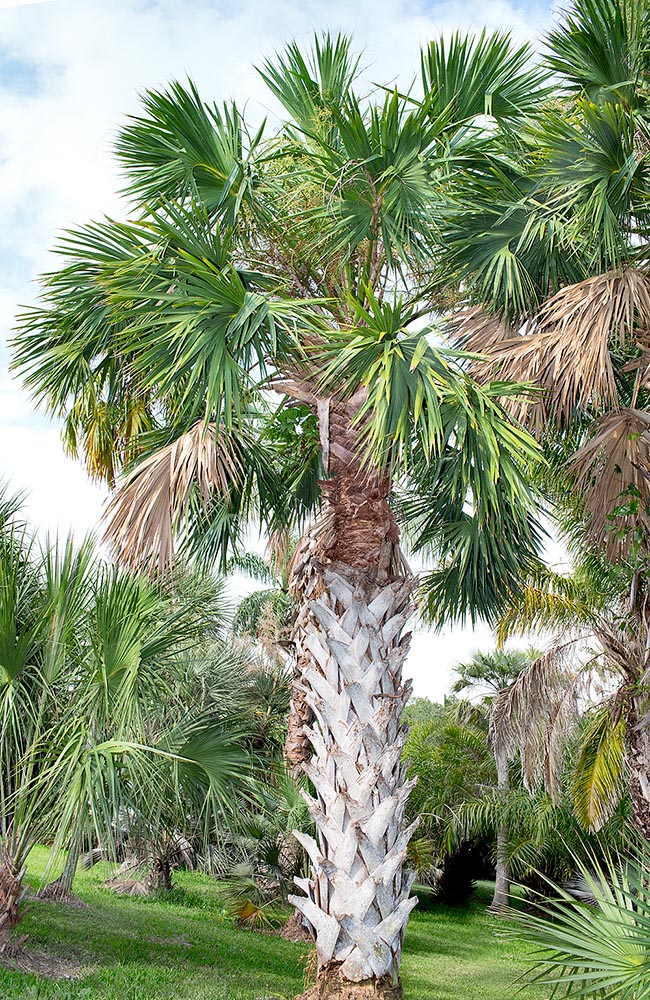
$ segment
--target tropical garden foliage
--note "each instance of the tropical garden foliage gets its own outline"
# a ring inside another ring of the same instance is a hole
[[[113,502],[107,538],[119,560],[164,572],[171,565],[174,535],[193,554],[226,562],[251,517],[270,530],[287,530],[317,514],[292,559],[293,592],[298,605],[294,634],[298,680],[294,705],[304,729],[299,761],[318,792],[308,803],[319,837],[299,834],[314,870],[293,901],[315,930],[322,989],[396,992],[403,932],[412,905],[409,877],[401,875],[409,834],[402,825],[409,786],[404,784],[400,714],[410,692],[400,678],[415,582],[399,549],[398,509],[411,521],[415,546],[437,553],[439,565],[426,584],[440,615],[492,615],[523,568],[534,563],[538,537],[525,472],[538,455],[531,437],[507,416],[502,400],[521,390],[502,381],[481,386],[468,376],[456,354],[433,346],[421,321],[449,295],[451,284],[439,271],[436,209],[463,163],[482,157],[499,130],[482,134],[475,121],[485,110],[485,90],[499,91],[491,106],[497,125],[509,130],[540,106],[542,70],[529,63],[529,52],[499,33],[449,48],[435,42],[423,55],[420,97],[389,90],[367,97],[357,82],[359,62],[345,37],[316,39],[305,53],[294,44],[259,70],[287,120],[281,128],[250,130],[236,105],[207,105],[190,83],[145,95],[142,113],[125,126],[116,145],[133,213],[128,223],[106,220],[71,232],[61,241],[62,268],[45,278],[42,304],[24,315],[15,343],[15,363],[37,400],[64,420],[69,447],[84,455],[91,471],[112,481],[121,470],[127,472]],[[495,521],[502,525],[498,544],[484,528]],[[399,502],[388,496],[399,485]]]
[[[13,362],[39,404],[63,421],[66,446],[114,489],[106,536],[120,569],[96,570],[89,549],[53,550],[36,559],[9,504],[6,517],[7,727],[5,779],[0,890],[16,900],[24,854],[39,835],[30,798],[46,779],[60,835],[75,850],[91,826],[113,829],[117,801],[138,824],[149,854],[161,861],[168,835],[190,811],[198,828],[228,814],[224,782],[253,795],[245,759],[279,749],[290,674],[294,675],[287,746],[290,765],[309,780],[303,794],[275,779],[266,803],[258,796],[226,848],[241,859],[229,889],[240,919],[261,920],[271,897],[289,898],[315,936],[319,981],[303,998],[401,996],[399,969],[405,929],[415,899],[404,863],[418,819],[422,827],[409,852],[424,873],[481,844],[497,864],[494,910],[504,910],[511,872],[536,884],[567,876],[588,843],[591,861],[606,868],[591,879],[599,916],[582,923],[601,936],[600,915],[643,929],[642,880],[607,852],[627,849],[627,810],[639,834],[650,838],[649,551],[650,509],[648,199],[648,12],[645,0],[578,0],[548,36],[542,62],[501,33],[434,41],[422,52],[420,77],[405,94],[392,86],[365,91],[349,38],[324,35],[304,49],[294,43],[258,69],[282,120],[252,129],[237,104],[207,104],[191,82],[148,93],[116,141],[130,218],[89,223],[60,239],[61,268],[43,278],[42,301],[21,316]],[[501,654],[478,657],[460,671],[458,694],[478,681],[494,690],[480,705],[455,701],[414,724],[404,755],[406,626],[416,601],[431,624],[483,617],[497,626],[500,639],[534,629],[557,634],[550,651],[530,659]],[[232,729],[205,666],[211,604],[184,600],[200,567],[242,568],[268,585],[237,610],[236,630],[259,641],[267,665],[244,685],[255,704],[247,734]],[[611,996],[645,995],[642,971],[624,994],[571,955],[565,988]],[[541,561],[542,513],[562,532],[573,557],[572,574],[551,570]],[[169,666],[202,636],[191,680],[201,711],[184,718],[190,690]],[[243,552],[251,522],[272,538],[272,566]],[[400,535],[433,566],[415,581],[400,547]],[[563,937],[530,920],[561,966]],[[565,946],[576,912],[561,904]],[[78,695],[73,717],[56,691]],[[17,723],[19,701],[29,709],[24,730]],[[293,841],[288,826],[307,804]],[[407,757],[421,784],[406,780]],[[288,894],[292,875],[302,894]]]
[[[242,716],[236,719],[213,699],[191,699],[199,684],[187,658],[225,625],[223,593],[215,582],[185,580],[172,590],[97,560],[88,541],[76,548],[72,542],[38,545],[21,519],[17,500],[3,493],[0,533],[0,578],[2,671],[0,689],[2,766],[0,780],[0,950],[11,948],[9,933],[21,918],[22,879],[27,856],[37,842],[51,843],[54,862],[63,847],[70,847],[65,880],[55,883],[59,895],[68,892],[83,843],[98,843],[113,857],[118,839],[124,835],[156,883],[170,884],[169,850],[176,836],[189,834],[196,845],[211,836],[216,814],[223,819],[233,812],[232,796],[252,801],[250,752],[245,745]]]

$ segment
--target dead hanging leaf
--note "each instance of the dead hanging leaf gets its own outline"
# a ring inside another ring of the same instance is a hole
[[[456,347],[480,354],[486,354],[514,336],[511,328],[500,315],[491,314],[480,306],[476,306],[463,309],[453,317],[447,327],[447,334],[452,344]]]
[[[550,754],[557,754],[560,743],[557,733],[553,731],[553,719],[558,726],[568,725],[577,674],[574,663],[574,649],[577,639],[572,639],[567,642],[558,642],[524,669],[513,684],[501,691],[493,703],[489,725],[489,743],[495,755],[507,760],[520,755],[524,785],[531,793],[544,776],[554,780],[557,770],[557,762],[550,760]]]
[[[577,407],[587,405],[605,408],[617,405],[617,394],[610,345],[635,339],[635,331],[646,331],[650,325],[650,278],[642,270],[627,268],[599,275],[562,289],[546,302],[536,317],[523,324],[517,333],[509,335],[507,327],[498,317],[486,319],[481,310],[468,311],[455,327],[466,349],[484,354],[486,360],[474,364],[473,372],[482,382],[497,377],[505,380],[536,383],[545,391],[528,410],[527,422],[539,428],[550,419],[562,426],[570,422]]]
[[[241,480],[243,471],[237,443],[233,436],[222,431],[217,435],[214,423],[199,422],[189,431],[139,464],[111,499],[106,512],[107,525],[104,538],[120,563],[135,567],[147,566],[163,572],[172,561],[174,530],[186,513],[192,490],[197,485],[203,503],[207,505],[215,494],[225,497],[233,484]]]
[[[631,542],[631,529],[639,525],[650,527],[650,522],[646,510],[650,503],[650,414],[640,410],[620,409],[606,414],[594,422],[594,434],[575,454],[567,464],[567,469],[573,477],[576,487],[582,491],[588,516],[587,532],[590,540],[612,560],[623,558],[629,553]],[[614,511],[625,502],[625,493],[631,486],[638,495],[638,511],[629,516],[621,515],[614,517]]]

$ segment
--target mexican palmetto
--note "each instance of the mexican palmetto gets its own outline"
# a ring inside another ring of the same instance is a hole
[[[529,979],[550,988],[551,996],[582,998],[601,997],[605,1000],[646,1000],[650,995],[650,966],[647,958],[650,945],[650,904],[647,875],[649,861],[647,841],[639,839],[622,854],[612,851],[573,856],[578,875],[571,886],[559,886],[547,880],[546,892],[550,899],[536,906],[532,912],[512,914],[520,930],[535,947],[537,961]]]
[[[542,443],[549,463],[542,477],[551,512],[562,531],[563,511],[572,511],[572,538],[578,553],[586,549],[617,566],[618,596],[608,601],[608,590],[570,593],[572,584],[548,573],[545,582],[531,578],[528,593],[542,620],[544,602],[551,616],[585,612],[605,659],[623,679],[626,753],[631,769],[635,823],[646,836],[650,833],[649,627],[648,522],[650,507],[650,418],[648,330],[650,326],[650,275],[648,197],[650,188],[648,71],[650,20],[644,0],[577,0],[546,39],[546,62],[557,78],[554,100],[517,135],[508,137],[490,172],[472,172],[462,196],[448,208],[446,235],[465,298],[452,326],[452,340],[482,355],[471,364],[476,377],[528,380],[541,390],[530,403],[515,402],[516,411]],[[558,686],[557,653],[539,674],[540,688]],[[521,609],[522,594],[514,591],[513,602]]]
[[[415,583],[398,545],[400,535],[391,490],[421,499],[419,544],[439,558],[432,586],[440,609],[459,615],[492,613],[522,564],[533,560],[536,540],[523,469],[536,456],[531,440],[505,414],[500,397],[516,390],[501,383],[478,389],[456,360],[428,340],[427,316],[446,306],[453,291],[436,251],[438,199],[466,163],[483,161],[500,128],[511,129],[544,97],[543,75],[505,35],[482,36],[435,45],[423,53],[420,96],[390,88],[359,97],[358,64],[346,38],[323,37],[306,53],[294,44],[259,71],[287,120],[279,130],[249,130],[238,106],[205,104],[192,84],[145,95],[143,111],[123,128],[117,146],[133,208],[132,221],[95,223],[63,237],[63,268],[46,278],[42,305],[23,316],[14,360],[37,399],[65,420],[67,443],[110,480],[119,464],[130,466],[110,508],[109,539],[118,558],[165,571],[171,559],[171,539],[178,536],[193,553],[225,561],[251,518],[271,533],[316,516],[294,555],[292,580],[298,607],[294,636],[301,694],[312,720],[306,729],[312,757],[303,764],[317,789],[309,804],[318,838],[302,837],[314,871],[293,901],[315,930],[319,968],[318,994],[398,995],[400,951],[409,910],[410,877],[401,871],[410,833],[402,824],[408,791],[400,758],[404,735],[399,719],[410,689],[401,679]],[[480,131],[486,109],[498,127]]]

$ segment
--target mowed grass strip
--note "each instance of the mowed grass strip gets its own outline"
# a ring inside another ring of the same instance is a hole
[[[0,968],[0,999],[5,1000],[203,1000],[252,1000],[274,997],[288,1000],[302,991],[309,945],[289,943],[276,936],[239,930],[228,915],[216,881],[193,872],[175,872],[176,889],[166,897],[138,898],[119,896],[101,885],[109,870],[101,864],[87,872],[79,871],[74,890],[89,905],[86,910],[31,899],[21,931],[28,935],[27,948],[70,960],[83,967],[81,976],[73,980],[55,981]],[[403,972],[406,1000],[506,1000],[516,994],[519,984],[515,982],[527,966],[528,949],[510,937],[503,922],[485,913],[486,891],[466,908],[435,907],[412,915],[406,939]],[[32,853],[28,875],[32,888],[38,885],[47,860],[47,851],[39,849]],[[530,986],[521,995],[537,1000],[546,994]]]

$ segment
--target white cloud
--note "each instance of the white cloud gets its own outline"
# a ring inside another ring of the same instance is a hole
[[[31,6],[39,4],[54,2],[54,0],[0,0],[0,10],[16,7],[25,6]]]
[[[534,38],[548,19],[548,6],[495,0],[488,6],[476,0],[446,0],[437,4],[391,0],[332,0],[325,5],[318,0],[241,0],[237,5],[213,0],[123,0],[58,0],[54,3],[0,2],[0,337],[7,339],[18,304],[33,301],[36,294],[35,274],[57,265],[48,253],[61,229],[103,214],[120,214],[119,179],[111,153],[112,138],[126,114],[138,111],[138,90],[163,86],[171,79],[192,75],[204,97],[220,101],[235,95],[256,121],[275,108],[252,66],[293,37],[304,40],[314,28],[351,31],[362,49],[367,81],[409,81],[417,69],[420,47],[433,35],[458,28],[507,27],[520,39]],[[0,378],[0,476],[30,490],[32,515],[43,527],[85,530],[99,517],[102,493],[89,483],[81,468],[63,454],[56,429],[41,417],[33,417],[26,396],[4,374]],[[412,659],[418,694],[441,689],[437,683],[425,680],[428,660],[435,675],[447,677],[449,662],[459,658],[463,633],[455,632],[445,641],[419,636],[414,643],[423,652]]]

